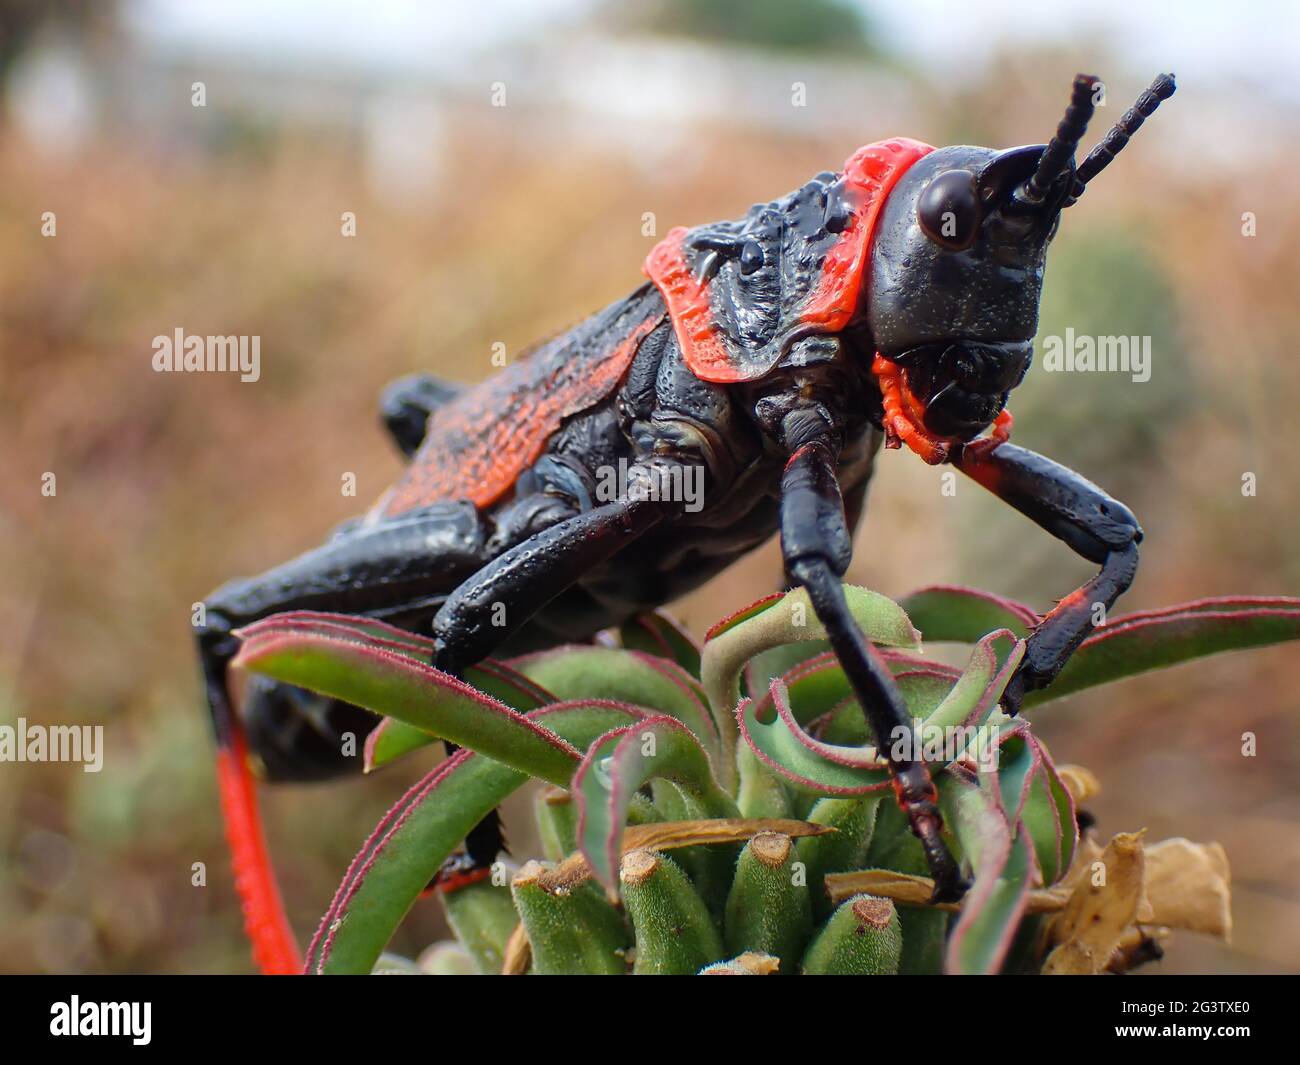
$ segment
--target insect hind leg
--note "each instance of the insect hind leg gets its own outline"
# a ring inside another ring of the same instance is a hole
[[[285,914],[265,843],[250,764],[249,736],[256,742],[255,751],[274,779],[318,779],[348,765],[359,767],[360,757],[347,758],[342,743],[329,750],[349,722],[358,728],[357,743],[378,718],[366,711],[281,685],[253,681],[246,707],[250,729],[236,712],[228,683],[229,666],[239,648],[234,629],[273,614],[294,609],[322,609],[386,617],[402,624],[429,612],[429,604],[484,564],[486,532],[472,504],[446,503],[381,523],[354,523],[321,546],[254,579],[230,582],[206,600],[204,620],[196,635],[209,708],[216,737],[218,787],[248,934],[259,966],[267,973],[288,973],[300,969],[297,946]]]
[[[293,685],[250,675],[244,689],[241,715],[251,748],[256,752],[267,780],[274,782],[309,782],[320,781],[361,770],[360,748],[365,738],[379,720],[367,710]]]

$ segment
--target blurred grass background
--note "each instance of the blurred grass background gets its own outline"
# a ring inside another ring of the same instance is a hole
[[[1129,502],[1146,528],[1142,570],[1122,609],[1150,608],[1210,594],[1300,594],[1295,248],[1300,238],[1295,101],[1180,55],[1135,64],[1123,22],[1072,35],[989,36],[984,61],[961,69],[894,43],[884,5],[676,0],[627,8],[566,1],[550,17],[506,2],[480,8],[497,31],[459,49],[460,13],[390,57],[374,46],[373,22],[395,19],[393,4],[359,4],[329,25],[331,48],[277,52],[273,16],[248,5],[3,1],[0,24],[0,720],[105,725],[105,769],[0,764],[0,969],[8,971],[245,971],[249,968],[216,813],[209,742],[188,635],[190,605],[231,575],[254,573],[311,545],[381,492],[400,466],[375,421],[376,396],[389,379],[422,368],[468,382],[488,376],[493,341],[514,353],[632,289],[644,254],[671,225],[734,217],[887,134],[1004,146],[1046,139],[1077,68],[1113,78],[1095,137],[1162,65],[1178,65],[1180,92],[1064,221],[1049,268],[1041,333],[1151,335],[1153,378],[1033,372],[1013,398],[1017,440],[1073,466]],[[1059,761],[1088,764],[1105,786],[1093,808],[1103,833],[1134,828],[1224,842],[1233,864],[1236,931],[1230,947],[1182,935],[1156,972],[1300,969],[1300,713],[1294,692],[1295,650],[1282,648],[1203,662],[1050,707],[1034,720]],[[1090,573],[1088,565],[969,483],[942,497],[938,471],[892,452],[881,465],[850,578],[893,595],[938,580],[972,583],[1046,608]],[[407,764],[368,780],[263,792],[271,840],[295,926],[309,934],[361,839],[423,765]],[[151,372],[151,339],[180,327],[190,334],[260,334],[262,380]],[[780,561],[772,544],[675,609],[693,630],[777,585]],[[394,946],[413,955],[441,926],[435,903],[421,904]],[[514,804],[512,837],[530,836],[527,804]],[[791,108],[791,81],[807,84],[808,107]],[[340,495],[343,473],[357,474],[358,499]],[[1243,732],[1258,734],[1258,756],[1241,757]],[[340,236],[342,212],[356,212],[357,236]],[[192,863],[207,863],[207,887],[191,887]],[[57,497],[41,496],[43,472],[57,473]],[[206,83],[207,107],[191,107],[193,82]],[[44,211],[56,213],[57,237],[41,236]],[[500,81],[508,106],[490,106],[490,84]],[[1242,236],[1244,211],[1257,214],[1257,236]],[[1257,475],[1258,494],[1242,496],[1244,472]]]

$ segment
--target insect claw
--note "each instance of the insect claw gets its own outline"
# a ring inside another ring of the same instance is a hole
[[[1004,713],[1011,717],[1019,716],[1026,690],[1025,675],[1018,670],[1012,677],[1003,693],[1000,703]]]

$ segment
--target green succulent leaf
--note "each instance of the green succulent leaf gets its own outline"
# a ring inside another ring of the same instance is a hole
[[[721,789],[714,778],[709,758],[692,732],[674,717],[656,716],[609,732],[589,749],[573,779],[572,787],[579,809],[578,831],[580,848],[590,865],[594,876],[607,890],[616,891],[624,828],[632,801],[639,790],[652,780],[665,780],[683,792],[709,817],[734,817],[740,814],[731,798]]]
[[[843,747],[813,737],[804,730],[800,716],[815,717],[824,705],[841,693],[837,685],[827,690],[827,680],[834,680],[834,671],[820,665],[790,672],[803,697],[803,715],[795,713],[789,691],[782,679],[774,680],[765,699],[743,701],[736,714],[740,733],[759,761],[799,789],[821,795],[860,796],[887,786],[889,773],[875,746]],[[966,730],[985,725],[996,711],[997,701],[1024,653],[1024,643],[1003,629],[987,635],[973,648],[967,667],[924,721],[920,737],[924,743],[937,730],[962,729],[957,738],[967,735]],[[943,749],[945,762],[964,754],[964,743]]]
[[[814,939],[803,959],[802,968],[805,975],[894,975],[898,973],[902,950],[903,932],[897,911],[890,900],[866,895],[857,895],[841,904]]]
[[[701,677],[728,759],[736,741],[736,711],[741,699],[740,677],[750,659],[779,646],[824,640],[826,634],[803,588],[780,595],[767,597],[721,622],[708,633],[702,657]],[[919,635],[901,608],[886,597],[854,586],[845,586],[844,591],[850,610],[867,638],[880,645],[919,649]],[[726,764],[727,784],[734,768]]]
[[[712,757],[717,757],[719,750],[718,730],[705,704],[703,692],[695,678],[675,663],[640,651],[614,648],[572,645],[512,659],[510,665],[528,679],[560,699],[609,699],[673,717],[682,722],[699,740]]]
[[[439,742],[440,738],[424,730],[390,717],[385,717],[367,736],[364,747],[363,771],[369,774],[392,762],[413,752]]]
[[[420,780],[386,814],[350,866],[307,952],[307,973],[368,973],[406,913],[450,854],[481,819],[529,779],[526,773],[463,749]],[[550,731],[581,750],[607,732],[642,720],[645,715],[635,708],[600,701],[555,704],[528,713],[527,720]]]
[[[509,707],[406,653],[394,650],[358,627],[346,636],[337,633],[338,626],[306,626],[272,617],[241,631],[242,646],[233,664],[387,715],[552,783],[565,785],[579,754],[572,746]]]
[[[708,908],[680,867],[665,855],[646,850],[632,850],[620,861],[620,879],[625,907],[635,930],[635,975],[690,975],[723,958],[724,949],[718,928]]]
[[[1009,949],[1023,911],[1030,884],[1031,860],[1029,844],[1015,833],[1003,807],[998,779],[993,773],[972,774],[956,770],[945,777],[940,792],[945,816],[974,871],[974,882],[963,901],[962,910],[949,938],[944,969],[951,974],[983,974],[997,972]]]
[[[973,588],[951,585],[935,585],[917,590],[899,602],[926,641],[948,641],[974,643],[987,634],[999,629],[1006,629],[1019,638],[1025,638],[1039,621],[1037,614],[1026,605]]]
[[[363,647],[378,648],[405,656],[422,665],[432,662],[434,646],[430,640],[373,620],[320,612],[296,611],[274,616],[274,632],[306,634],[354,642]],[[521,713],[557,700],[525,678],[499,663],[488,661],[467,670],[465,680],[471,686]],[[437,741],[438,737],[422,729],[393,718],[384,718],[368,737],[365,749],[365,770],[369,772],[403,755]]]
[[[806,665],[810,666],[815,661],[829,661],[837,667],[838,663],[825,640],[799,642],[774,647],[755,656],[747,662],[742,672],[742,692],[753,698],[767,693],[772,679],[786,675],[791,671]]]
[[[880,799],[875,825],[865,858],[858,867],[862,869],[886,869],[914,875],[928,876],[929,868],[919,841],[911,832],[907,818],[891,794]],[[942,971],[949,925],[954,915],[938,908],[905,906],[898,913],[904,939],[898,972],[909,975],[935,974]]]
[[[500,973],[508,940],[518,921],[510,890],[488,878],[449,893],[438,893],[451,928],[458,942],[473,959],[478,971],[485,976]]]
[[[894,679],[913,719],[927,719],[934,713],[951,691],[961,671],[933,663],[926,663],[894,672]],[[826,742],[843,746],[861,746],[871,742],[866,720],[855,696],[847,695],[823,717],[815,722],[817,734]],[[792,694],[792,707],[799,721],[808,721],[804,710]],[[832,668],[839,672],[847,689],[847,680],[836,663]]]
[[[470,686],[521,713],[558,701],[555,697],[502,663],[488,660],[465,671],[465,680]],[[367,737],[364,750],[364,771],[369,773],[404,755],[438,741],[438,737],[415,726],[391,717],[385,717]]]
[[[619,635],[623,647],[632,650],[636,650],[674,662],[694,678],[698,679],[700,675],[701,652],[691,636],[672,618],[660,610],[635,616],[619,628]]]
[[[577,809],[570,792],[558,789],[547,788],[539,791],[534,800],[535,820],[543,852],[548,861],[560,862],[577,848]]]
[[[1059,834],[1058,862],[1054,871],[1044,857],[1039,859],[1045,884],[1050,885],[1064,877],[1073,862],[1079,843],[1079,829],[1074,799],[1061,777],[1046,747],[1039,741],[1035,740],[1041,750],[1043,777],[1042,786],[1054,807],[1055,821]],[[1036,831],[1032,815],[1022,815],[1031,833]],[[1035,846],[1042,855],[1046,851],[1035,842]],[[1035,799],[1031,795],[1031,805]]]
[[[623,919],[598,890],[590,883],[548,891],[545,880],[547,870],[539,862],[528,862],[514,879],[510,888],[531,946],[532,970],[536,975],[621,975],[627,971],[626,954],[630,939]]]
[[[757,701],[744,699],[738,708],[737,718],[742,738],[760,762],[797,789],[816,795],[854,796],[882,789],[889,785],[888,767],[876,757],[874,748],[837,748],[809,736],[794,718],[783,681],[772,680],[768,703],[775,708],[776,714],[769,724],[762,723],[756,714]]]
[[[1043,690],[1029,693],[1024,700],[1025,708],[1044,703],[1081,690],[1208,655],[1300,639],[1300,599],[1280,597],[1210,598],[1167,608],[1115,617],[1085,640],[1054,682]]]
[[[780,833],[765,832],[758,834],[745,845],[738,859],[725,906],[724,943],[729,953],[757,952],[785,960],[788,972],[792,972],[794,960],[801,956],[813,929],[812,896],[808,879],[797,868],[797,853],[790,837]]]
[[[835,832],[799,840],[796,845],[799,860],[804,863],[808,882],[812,890],[812,906],[818,917],[826,917],[831,907],[824,889],[824,879],[827,874],[859,869],[863,867],[873,836],[883,796],[874,795],[861,798],[823,798],[817,801],[807,817],[808,821],[833,827]]]
[[[746,745],[741,745],[736,752],[737,778],[736,800],[741,813],[746,817],[788,817],[793,815],[792,798],[788,789],[779,776],[756,758],[752,750]]]

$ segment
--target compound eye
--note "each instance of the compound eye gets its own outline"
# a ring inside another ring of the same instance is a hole
[[[960,169],[946,172],[934,178],[921,194],[917,207],[917,217],[921,228],[932,241],[952,250],[963,250],[973,243],[978,233],[980,220],[980,210],[976,190],[975,176],[971,171]]]

